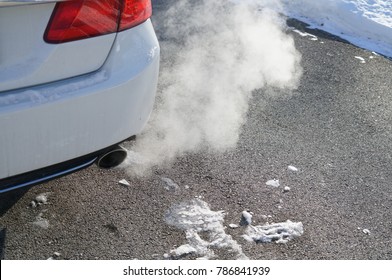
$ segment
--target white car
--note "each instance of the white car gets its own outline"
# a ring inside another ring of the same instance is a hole
[[[153,106],[158,81],[160,48],[150,18],[152,11],[151,0],[18,0],[12,1],[0,0],[0,193],[17,188],[39,183],[80,169],[93,163],[101,157],[101,166],[107,167],[120,163],[125,154],[116,145],[140,133],[147,121]]]

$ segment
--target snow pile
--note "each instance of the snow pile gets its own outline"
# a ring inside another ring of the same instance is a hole
[[[217,257],[213,249],[225,249],[230,253],[234,254],[236,259],[249,259],[243,252],[242,248],[231,236],[225,233],[225,228],[223,225],[225,215],[223,211],[212,211],[206,202],[199,199],[194,200],[176,205],[170,208],[166,214],[165,219],[168,224],[185,231],[187,243],[179,246],[163,256],[168,259],[179,259],[188,256],[196,257],[199,259],[211,259]],[[266,224],[261,226],[252,226],[252,213],[248,211],[243,211],[240,225],[244,227],[242,237],[249,242],[262,243],[268,243],[272,242],[279,243],[286,243],[291,240],[302,235],[304,231],[302,223],[288,220],[286,222]],[[235,229],[239,228],[238,224],[230,224],[228,228]]]
[[[251,242],[262,243],[268,243],[272,242],[279,243],[286,243],[294,238],[303,235],[303,224],[300,222],[292,222],[288,219],[286,222],[270,224],[268,224],[261,226],[251,226],[247,227],[246,234],[243,235],[244,239]]]
[[[166,258],[180,258],[190,254],[196,255],[200,259],[210,259],[215,257],[214,249],[226,249],[230,252],[235,254],[237,259],[248,259],[242,250],[241,246],[229,235],[225,233],[225,229],[223,225],[224,217],[223,211],[212,211],[209,207],[207,203],[198,199],[196,199],[189,202],[176,205],[170,208],[165,217],[167,223],[180,229],[185,231],[186,237],[188,243],[180,246],[175,249],[170,251],[170,254],[165,255]],[[203,240],[200,234],[205,232],[208,236],[208,240]]]
[[[317,1],[311,0],[282,0],[283,6],[283,12],[288,16],[299,19],[309,24],[311,28],[317,28],[338,36],[360,47],[375,51],[388,57],[392,57],[392,1],[388,0],[321,0]]]

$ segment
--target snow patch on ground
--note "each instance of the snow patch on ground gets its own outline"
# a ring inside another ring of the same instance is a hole
[[[298,34],[303,37],[310,37],[310,40],[315,41],[319,40],[318,39],[318,37],[309,33],[300,31],[296,29],[293,29],[293,33],[294,32]]]
[[[224,211],[212,211],[207,203],[198,199],[196,199],[191,201],[175,205],[168,210],[165,217],[166,222],[170,225],[182,230],[184,230],[188,243],[180,246],[175,249],[170,251],[170,254],[165,254],[165,258],[181,258],[189,254],[195,255],[200,259],[211,259],[215,257],[214,249],[227,249],[229,252],[234,253],[237,259],[248,259],[246,255],[243,253],[242,248],[231,236],[225,233],[225,227],[223,226],[224,218]],[[206,241],[199,235],[202,233],[207,234],[208,238]]]
[[[179,185],[172,180],[172,179],[165,177],[161,177],[161,179],[165,184],[164,188],[169,191],[174,192],[179,189]]]
[[[310,0],[282,0],[283,6],[282,12],[291,17],[296,18],[309,24],[311,28],[317,28],[338,36],[360,47],[378,52],[392,58],[392,1],[386,0],[322,0],[318,1]]]
[[[366,63],[366,62],[364,58],[359,56],[356,56],[354,57],[360,61],[360,63]]]
[[[30,202],[30,206],[33,208],[43,205],[49,204],[48,203],[48,198],[51,193],[50,192],[46,192],[44,193],[39,194]],[[35,222],[32,222],[33,225],[44,229],[48,229],[50,225],[48,220],[47,219],[43,217],[44,213],[48,211],[48,209],[44,209],[40,211],[40,212],[36,217],[34,221]]]
[[[187,243],[179,246],[162,256],[167,259],[178,259],[190,256],[200,259],[212,259],[217,257],[214,249],[225,249],[234,254],[237,259],[249,259],[243,252],[242,248],[231,236],[225,233],[224,220],[225,215],[223,211],[212,211],[207,203],[199,199],[196,199],[191,201],[172,206],[167,212],[165,216],[166,223],[179,229],[185,232]],[[293,222],[289,220],[279,223],[274,223],[256,226],[251,225],[252,221],[252,213],[248,211],[242,211],[241,222],[245,222],[244,234],[241,236],[246,240],[250,242],[261,243],[268,243],[272,242],[279,243],[286,243],[291,240],[302,235],[304,231],[302,222]],[[229,228],[233,229],[240,228],[238,224],[230,224]],[[269,214],[266,219],[271,217]]]
[[[40,212],[33,223],[33,225],[37,226],[44,229],[48,229],[50,225],[48,220],[44,218],[43,219],[43,214],[47,211],[45,210],[44,210]]]
[[[286,243],[291,240],[302,235],[304,231],[303,230],[303,224],[300,222],[294,222],[287,220],[286,222],[278,223],[268,224],[261,226],[249,226],[246,230],[246,234],[243,235],[244,239],[250,242],[263,243],[268,243],[272,242],[279,243]]]
[[[275,179],[271,180],[268,180],[266,183],[267,186],[275,187],[279,187],[280,185],[279,180]]]
[[[169,256],[180,257],[185,256],[191,254],[196,254],[198,250],[189,244],[184,244],[173,250],[171,250],[169,255],[166,255],[167,258],[171,257]]]
[[[388,0],[286,0],[229,0],[232,2],[258,6],[260,8],[269,8],[284,14],[289,17],[298,19],[308,24],[310,28],[323,30],[346,40],[362,48],[374,51],[392,58],[392,1]],[[308,36],[307,33],[293,30],[301,36]],[[317,40],[317,37],[311,37],[311,40]]]

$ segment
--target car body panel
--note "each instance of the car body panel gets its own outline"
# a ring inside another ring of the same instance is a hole
[[[159,69],[159,45],[151,21],[147,21],[131,29],[117,33],[108,57],[100,68],[92,73],[23,89],[4,91],[0,93],[0,179],[24,173],[36,169],[70,160],[107,147],[140,133],[147,121],[153,106],[157,84]],[[94,37],[83,41],[95,40]]]
[[[48,44],[43,39],[44,34],[55,5],[55,3],[46,3],[34,2],[41,4],[31,5],[5,6],[0,6],[0,92],[15,89],[48,83],[92,72],[98,70],[102,66],[111,50],[117,33],[62,44]],[[23,2],[27,4],[31,4],[31,2]]]

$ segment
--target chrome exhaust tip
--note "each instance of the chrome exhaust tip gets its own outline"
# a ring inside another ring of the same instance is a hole
[[[97,162],[98,167],[106,169],[113,168],[119,165],[125,160],[127,156],[127,151],[119,145],[102,155],[98,157]]]

